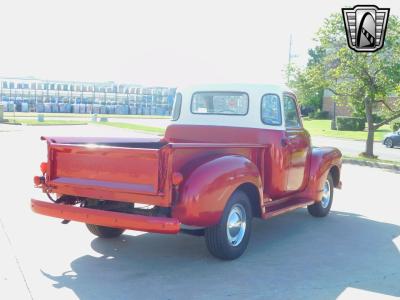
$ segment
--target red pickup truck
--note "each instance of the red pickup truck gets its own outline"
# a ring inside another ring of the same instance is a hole
[[[42,175],[34,178],[35,185],[43,190],[51,201],[31,200],[32,210],[37,213],[63,219],[65,224],[71,220],[83,222],[93,234],[105,238],[118,237],[125,229],[172,234],[182,232],[205,236],[206,244],[211,254],[222,259],[235,259],[245,251],[249,241],[253,217],[264,219],[306,206],[313,217],[325,217],[329,212],[332,204],[334,187],[340,188],[341,152],[337,149],[311,147],[309,133],[303,128],[295,95],[283,87],[272,85],[208,85],[183,89],[177,93],[171,122],[162,138],[115,138],[43,137],[48,146],[48,161],[41,164]]]

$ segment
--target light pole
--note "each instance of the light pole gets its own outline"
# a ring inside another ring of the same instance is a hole
[[[292,56],[292,34],[290,34],[289,43],[289,49],[288,60],[288,64],[287,81],[288,86],[289,84],[291,74],[291,70]]]
[[[337,130],[336,117],[336,101],[333,101],[333,118],[331,122],[331,129],[333,130]]]
[[[331,123],[331,129],[333,130],[337,130],[336,117],[336,102],[333,97],[332,100],[333,98],[333,119]],[[336,86],[338,81],[336,78]]]

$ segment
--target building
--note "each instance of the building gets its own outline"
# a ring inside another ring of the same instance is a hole
[[[123,84],[112,82],[87,82],[44,80],[29,77],[23,78],[6,78],[4,77],[0,79],[0,102],[4,103],[4,111],[31,112],[80,113],[124,114],[166,115],[170,115],[175,94],[176,88],[164,87],[146,87],[134,84]]]
[[[332,118],[336,112],[336,116],[351,116],[352,114],[352,110],[350,106],[343,101],[339,103],[334,104],[333,97],[333,93],[325,89],[324,94],[322,101],[322,111],[326,111],[329,112],[329,117]],[[393,95],[388,97],[387,103],[392,106],[397,101],[399,101],[399,97]]]
[[[329,112],[329,117],[333,119],[334,115],[339,116],[351,116],[352,112],[350,106],[344,103],[340,103],[335,104],[333,100],[333,93],[328,90],[325,90],[324,93],[322,101],[322,111],[326,111]]]

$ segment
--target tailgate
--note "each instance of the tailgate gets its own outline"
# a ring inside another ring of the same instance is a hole
[[[157,196],[163,196],[160,186],[159,178],[164,178],[163,173],[165,169],[161,164],[162,161],[161,156],[163,151],[160,149],[112,147],[106,146],[65,144],[49,143],[48,149],[49,153],[49,170],[46,180],[48,186],[53,188],[54,192],[73,195],[103,199],[135,202],[137,198],[132,194],[137,194]],[[163,204],[154,199],[151,201],[146,201],[143,203]],[[151,198],[141,197],[146,200]]]

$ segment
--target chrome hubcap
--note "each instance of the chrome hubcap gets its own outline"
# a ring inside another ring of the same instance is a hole
[[[231,210],[228,216],[227,223],[227,233],[228,241],[232,246],[236,246],[240,244],[243,239],[246,229],[246,213],[244,207],[240,204],[235,204],[231,209]]]
[[[323,195],[321,201],[321,205],[323,208],[327,208],[330,202],[331,195],[330,190],[331,192],[331,188],[329,180],[326,180],[324,184],[323,191]]]

